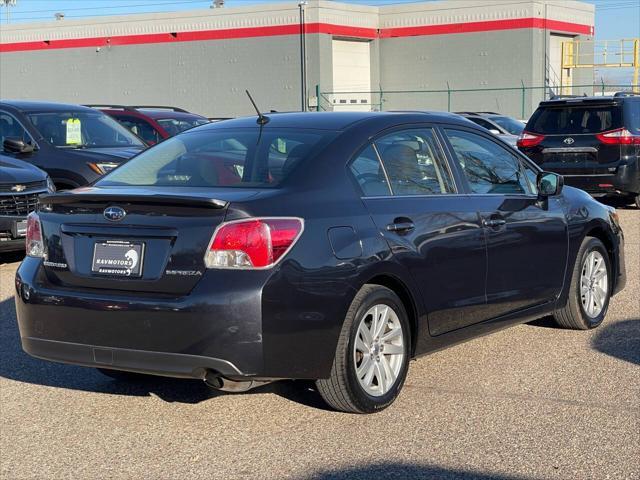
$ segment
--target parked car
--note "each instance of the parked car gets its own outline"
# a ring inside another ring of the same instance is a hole
[[[36,209],[39,195],[46,193],[51,193],[55,191],[55,186],[45,172],[28,163],[0,154],[0,252],[24,250],[27,220],[27,215]]]
[[[605,319],[610,297],[625,286],[623,237],[615,210],[596,201],[581,190],[563,186],[561,175],[546,172],[486,131],[455,115],[433,113],[329,112],[276,114],[231,120],[194,128],[154,146],[88,187],[44,197],[39,211],[29,216],[27,257],[16,272],[17,316],[24,350],[35,357],[98,368],[114,377],[126,375],[123,371],[202,379],[214,387],[238,392],[277,378],[314,379],[320,394],[332,408],[349,412],[376,412],[392,403],[404,383],[410,359],[496,330],[552,314],[563,328],[595,329]]]
[[[99,109],[119,122],[145,141],[149,145],[153,145],[165,139],[175,135],[183,131],[210,122],[207,118],[176,107],[154,106],[94,105],[86,105]]]
[[[543,169],[563,174],[567,184],[581,188],[597,197],[616,197],[640,207],[640,95],[622,93],[607,97],[587,97],[561,98],[542,102],[529,120],[518,143],[518,148]]]
[[[5,155],[31,163],[48,173],[58,189],[63,190],[75,188],[92,182],[110,170],[123,163],[146,147],[143,142],[125,128],[103,113],[83,106],[57,103],[11,100],[1,100],[0,105],[0,144]]]
[[[509,144],[515,147],[518,139],[524,128],[523,122],[514,118],[494,112],[456,112],[460,115],[485,128]]]

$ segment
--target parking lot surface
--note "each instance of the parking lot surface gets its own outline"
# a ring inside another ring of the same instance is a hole
[[[327,410],[308,382],[278,382],[245,394],[212,393],[202,382],[153,378],[138,384],[116,382],[91,369],[39,361],[22,352],[15,319],[13,278],[20,256],[0,256],[0,475],[2,479],[123,478],[369,479],[383,478],[616,479],[640,478],[640,210],[620,209],[626,240],[628,283],[626,289],[612,300],[605,324],[590,332],[560,330],[548,318],[501,332],[413,361],[405,387],[396,404],[381,413],[366,416],[337,413]]]

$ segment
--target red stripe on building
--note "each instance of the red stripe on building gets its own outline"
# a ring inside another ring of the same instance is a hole
[[[481,32],[534,28],[554,30],[577,34],[592,35],[593,26],[536,18],[517,19],[408,27],[389,28],[380,30],[375,29],[323,23],[311,23],[304,26],[307,34],[326,34],[367,39]],[[107,37],[100,37],[0,44],[0,52],[10,52],[89,47],[103,47],[111,45],[135,45],[178,42],[231,39],[292,35],[300,34],[299,24],[214,30],[169,33],[132,35]]]
[[[590,35],[594,32],[592,26],[558,21],[540,18],[522,18],[518,19],[500,20],[450,24],[389,28],[381,30],[380,34],[380,38],[450,34],[463,33],[496,31],[516,29],[528,29],[533,28],[555,30],[578,34]]]

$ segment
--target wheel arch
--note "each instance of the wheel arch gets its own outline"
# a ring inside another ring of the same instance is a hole
[[[383,286],[390,289],[400,298],[407,313],[411,330],[411,357],[415,356],[415,352],[417,341],[418,331],[419,333],[418,323],[419,313],[415,298],[409,286],[394,274],[386,273],[379,273],[365,281],[365,284],[371,284]]]

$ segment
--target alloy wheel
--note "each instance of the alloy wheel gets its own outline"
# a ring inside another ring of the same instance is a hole
[[[585,312],[589,317],[594,318],[598,316],[602,311],[606,303],[608,292],[608,275],[606,262],[602,254],[596,250],[592,250],[584,259],[580,280],[580,296],[583,308]]]
[[[354,363],[357,378],[361,387],[371,396],[381,396],[387,393],[397,381],[404,362],[405,353],[405,335],[400,321],[396,312],[387,304],[377,304],[372,307],[364,314],[359,323],[353,349]]]

